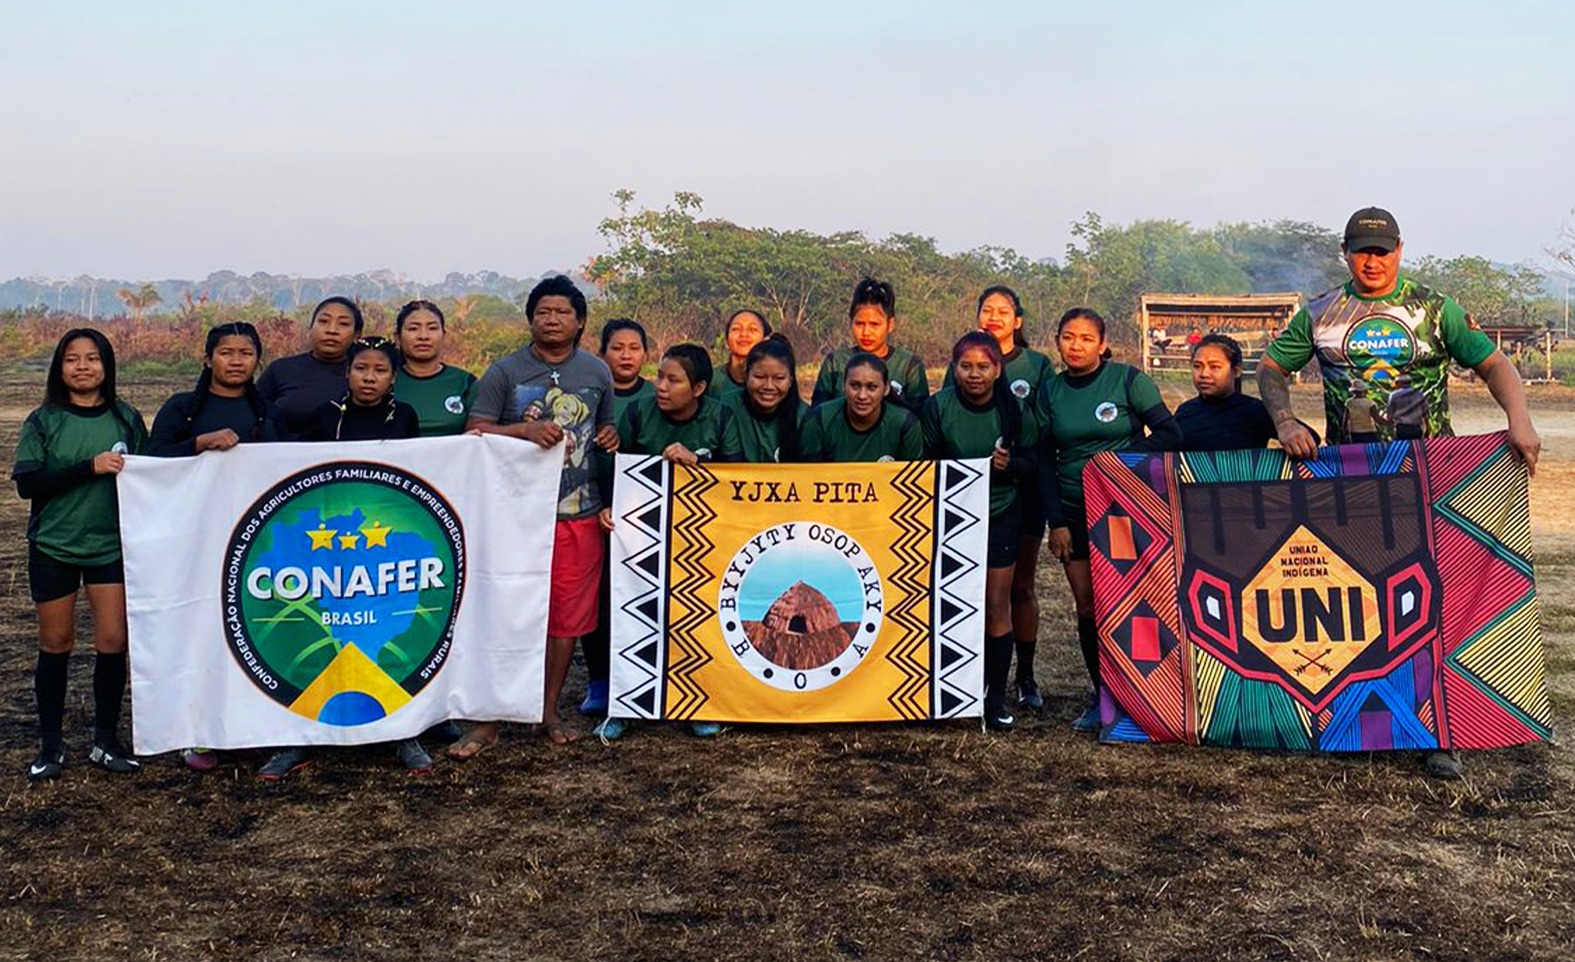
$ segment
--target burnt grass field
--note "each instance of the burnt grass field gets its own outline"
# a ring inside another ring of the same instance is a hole
[[[1048,709],[1008,736],[985,735],[976,724],[737,728],[703,742],[679,726],[645,728],[608,747],[587,736],[565,749],[515,727],[484,757],[412,779],[377,751],[324,753],[310,770],[272,787],[253,779],[259,753],[230,754],[218,772],[192,776],[172,754],[148,759],[140,776],[119,779],[88,766],[91,649],[84,621],[70,678],[67,775],[57,783],[31,787],[22,772],[36,749],[32,685],[36,633],[26,589],[25,503],[0,497],[0,626],[0,959],[733,959],[1502,960],[1566,958],[1575,904],[1575,757],[1568,743],[1468,754],[1466,781],[1447,784],[1424,779],[1417,754],[1303,757],[1171,747],[1104,747],[1067,730],[1086,693],[1060,569],[1043,567],[1040,672]],[[1575,394],[1541,388],[1532,401],[1548,448],[1533,488],[1533,524],[1555,718],[1566,739],[1575,697]],[[9,464],[21,419],[41,392],[42,375],[13,375],[0,384],[0,443]],[[1485,395],[1457,391],[1457,430],[1490,430],[1503,423]],[[122,391],[150,417],[176,383],[131,383]],[[575,668],[565,700],[583,694],[583,669]]]

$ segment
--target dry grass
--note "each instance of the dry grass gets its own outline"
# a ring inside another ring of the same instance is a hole
[[[217,774],[189,776],[174,757],[152,758],[142,776],[120,781],[85,766],[90,659],[75,659],[67,723],[74,751],[64,780],[31,788],[20,774],[34,748],[31,682],[33,622],[25,591],[24,505],[4,501],[0,573],[8,587],[0,617],[0,958],[777,959],[1564,959],[1575,888],[1575,771],[1567,745],[1471,754],[1467,781],[1450,786],[1421,779],[1415,755],[1306,758],[1179,748],[1102,748],[1066,729],[1083,696],[1063,584],[1046,568],[1041,673],[1050,707],[1004,738],[964,725],[741,729],[703,743],[673,727],[645,729],[608,748],[588,738],[564,750],[514,731],[484,759],[411,780],[374,752],[328,753],[312,771],[274,788],[251,779],[255,756],[234,756]],[[1533,490],[1552,686],[1562,727],[1575,709],[1575,496],[1575,394],[1547,393],[1535,402],[1550,454]],[[0,447],[9,452],[36,385],[0,390]],[[1461,391],[1457,419],[1463,430],[1494,427],[1491,402]],[[128,393],[150,413],[168,385],[133,385]]]

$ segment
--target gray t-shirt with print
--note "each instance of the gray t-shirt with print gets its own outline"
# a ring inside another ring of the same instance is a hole
[[[565,431],[569,445],[565,456],[558,508],[559,520],[574,520],[596,514],[604,506],[595,477],[594,436],[600,426],[613,424],[613,387],[609,369],[602,360],[578,348],[560,364],[547,365],[527,346],[494,362],[478,383],[470,416],[507,426],[533,420],[551,420]]]

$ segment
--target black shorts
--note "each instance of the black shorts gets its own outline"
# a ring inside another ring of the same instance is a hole
[[[989,520],[987,539],[987,567],[995,569],[1015,566],[1019,554],[1022,531],[1022,518],[1021,505],[1014,503],[1012,507],[997,515],[992,515]]]
[[[1022,538],[1038,542],[1046,536],[1046,521],[1037,491],[1020,491],[1019,499],[1022,509],[1020,532]]]
[[[118,558],[111,563],[93,566],[81,566],[53,558],[30,543],[29,550],[29,582],[31,598],[36,605],[74,594],[82,585],[107,584],[124,584],[123,560]]]
[[[1090,546],[1088,530],[1085,523],[1079,520],[1068,522],[1068,526],[1071,536],[1071,552],[1067,561],[1090,561]]]

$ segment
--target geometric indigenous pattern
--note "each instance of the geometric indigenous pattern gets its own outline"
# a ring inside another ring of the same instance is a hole
[[[660,457],[618,455],[613,500],[610,714],[622,718],[789,723],[916,720],[981,716],[983,608],[989,489],[985,461],[897,462],[835,465],[755,464],[676,465]]]
[[[1321,448],[1317,459],[1298,463],[1271,449],[1173,454],[1102,454],[1090,463],[1084,477],[1102,676],[1102,738],[1107,741],[1151,741],[1317,751],[1503,747],[1550,737],[1551,721],[1530,543],[1526,469],[1497,435]]]

